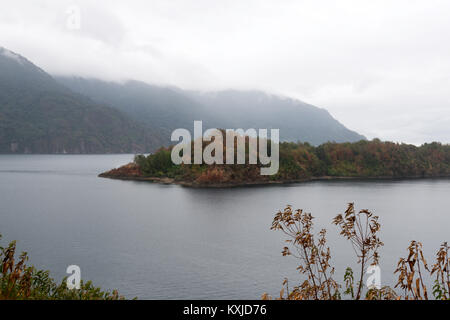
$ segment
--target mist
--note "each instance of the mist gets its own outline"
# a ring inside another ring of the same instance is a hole
[[[343,124],[367,137],[418,144],[433,141],[450,142],[450,44],[447,40],[450,30],[450,3],[446,1],[295,1],[231,1],[224,2],[200,1],[56,1],[12,1],[0,0],[0,45],[21,54],[54,75],[73,75],[115,81],[134,79],[154,84],[175,86],[189,90],[255,89],[288,96],[325,108]],[[75,7],[79,12],[79,27],[71,27]]]

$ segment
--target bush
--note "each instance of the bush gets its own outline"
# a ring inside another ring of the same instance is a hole
[[[80,285],[80,289],[68,289],[65,277],[59,285],[49,276],[49,271],[39,270],[32,266],[27,266],[28,257],[25,251],[19,256],[17,262],[15,257],[16,251],[16,242],[12,241],[7,247],[0,247],[0,300],[116,300],[123,299],[116,290],[109,292],[103,291],[99,288],[94,286],[91,281],[85,282],[81,281]]]

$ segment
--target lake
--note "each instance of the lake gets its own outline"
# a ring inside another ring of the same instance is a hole
[[[280,231],[271,231],[270,226],[275,213],[289,203],[295,208],[303,208],[315,216],[315,231],[326,228],[337,280],[341,282],[346,266],[355,266],[356,260],[350,244],[339,236],[338,228],[330,223],[332,218],[345,210],[348,202],[354,202],[357,209],[369,209],[379,216],[382,227],[381,238],[385,245],[381,252],[382,284],[392,285],[394,281],[393,271],[400,256],[405,256],[409,241],[414,239],[422,242],[427,260],[431,263],[440,243],[450,240],[450,179],[369,181],[322,181],[279,186],[265,186],[227,189],[192,189],[179,186],[98,178],[97,174],[132,161],[133,155],[0,155],[0,232],[3,236],[2,244],[10,240],[18,240],[18,249],[27,251],[36,267],[50,270],[53,277],[59,281],[64,277],[67,266],[73,264],[80,266],[82,278],[106,289],[117,288],[122,295],[144,299],[259,299],[265,291],[276,297],[279,293],[284,277],[289,277],[290,287],[301,278],[295,271],[296,263],[294,257],[281,257],[284,237]]]

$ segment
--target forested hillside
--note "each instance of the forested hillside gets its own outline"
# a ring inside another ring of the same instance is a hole
[[[72,90],[89,97],[100,103],[104,103],[112,106],[132,117],[136,120],[159,130],[166,138],[166,145],[170,145],[170,133],[176,128],[185,128],[192,130],[194,120],[202,120],[204,128],[228,128],[232,129],[265,128],[269,129],[274,128],[280,129],[280,140],[293,142],[302,141],[316,145],[330,141],[341,142],[353,142],[365,139],[362,135],[348,129],[335,119],[325,110],[294,99],[269,94],[259,91],[246,91],[230,90],[215,92],[201,92],[187,91],[171,87],[161,87],[131,80],[124,83],[107,82],[95,79],[87,79],[72,77],[58,77],[58,81]]]
[[[97,103],[86,97],[71,91],[57,82],[49,75],[23,57],[4,48],[0,48],[0,153],[117,153],[148,152],[163,144],[159,134],[151,129],[140,124],[113,108]]]

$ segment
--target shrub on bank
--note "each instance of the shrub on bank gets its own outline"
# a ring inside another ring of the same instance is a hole
[[[68,289],[65,278],[61,283],[57,283],[50,276],[49,271],[39,270],[32,266],[27,266],[28,256],[25,251],[16,258],[16,242],[12,241],[7,247],[0,247],[0,300],[116,300],[123,299],[116,290],[109,292],[94,286],[91,281],[85,282],[81,281],[80,289]]]

